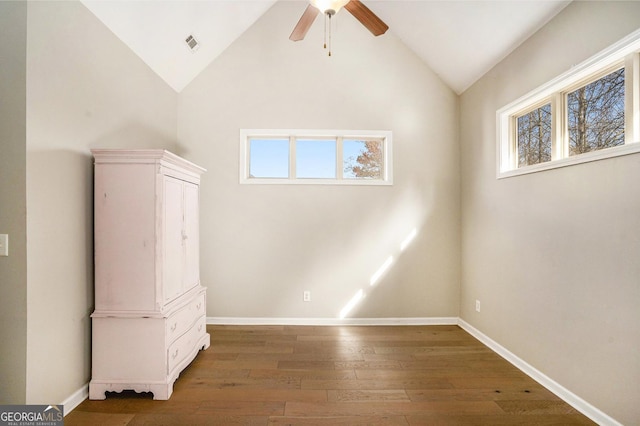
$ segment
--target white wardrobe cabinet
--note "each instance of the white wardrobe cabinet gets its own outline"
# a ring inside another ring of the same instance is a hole
[[[95,163],[94,193],[95,297],[95,310],[92,315],[92,377],[89,387],[89,399],[105,399],[105,392],[131,389],[140,392],[152,392],[155,399],[169,399],[179,373],[195,358],[199,350],[209,348],[210,338],[206,331],[206,289],[201,286],[199,275],[199,183],[203,169],[165,150],[110,150],[92,149]]]

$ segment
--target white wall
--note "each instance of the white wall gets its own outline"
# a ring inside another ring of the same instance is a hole
[[[637,258],[640,251],[640,155],[632,155],[496,181],[496,110],[567,70],[640,27],[640,2],[574,2],[461,96],[462,220],[462,284],[461,317],[536,368],[590,403],[625,424],[637,424],[640,417],[640,308],[640,263]],[[481,314],[474,311],[475,299],[481,300]]]
[[[0,257],[0,343],[0,399],[0,404],[21,404],[25,402],[26,360],[26,304],[27,282],[26,229],[26,41],[27,31],[27,5],[22,2],[0,2],[0,211],[0,234],[9,234],[9,257]]]
[[[27,403],[59,403],[86,384],[90,377],[90,315],[93,309],[93,227],[92,206],[93,170],[90,147],[158,147],[173,149],[176,135],[176,94],[79,2],[28,2],[27,84],[27,141],[26,145],[28,278],[27,291]]]
[[[318,18],[304,41],[293,43],[287,38],[306,6],[298,2],[279,2],[179,95],[178,128],[180,154],[208,169],[202,183],[201,278],[208,291],[208,317],[335,318],[358,289],[364,289],[368,297],[351,312],[350,317],[424,317],[457,316],[459,305],[459,156],[457,140],[457,96],[390,32],[376,39],[346,11],[336,15],[337,29],[333,35],[334,56],[328,58],[322,48],[323,21]],[[239,132],[240,128],[379,129],[394,131],[394,185],[390,187],[239,185]],[[374,289],[369,287],[369,279],[391,254],[396,260],[389,272]],[[399,245],[415,226],[419,235],[405,252],[400,255]],[[302,302],[303,289],[312,291],[312,302]]]

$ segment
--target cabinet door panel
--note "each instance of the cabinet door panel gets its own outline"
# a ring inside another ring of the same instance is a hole
[[[163,285],[164,299],[165,303],[181,294],[183,289],[183,258],[184,254],[183,243],[183,215],[182,211],[183,199],[183,182],[179,180],[169,177],[165,177],[164,182],[163,215],[162,219],[163,223]]]
[[[184,213],[185,245],[185,263],[184,282],[185,290],[189,289],[199,284],[200,281],[199,274],[199,188],[197,185],[185,182],[184,189]]]

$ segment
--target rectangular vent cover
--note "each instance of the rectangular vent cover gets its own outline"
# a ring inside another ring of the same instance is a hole
[[[185,40],[185,41],[187,45],[190,49],[191,51],[195,51],[199,48],[199,44],[198,42],[193,35],[189,35]]]

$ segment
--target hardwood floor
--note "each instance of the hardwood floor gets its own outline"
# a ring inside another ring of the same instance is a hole
[[[175,383],[173,396],[167,401],[153,401],[151,394],[109,393],[105,401],[85,401],[65,417],[65,425],[329,425],[583,425],[595,424],[511,365],[457,326],[339,326],[327,327],[305,326],[207,326],[212,338],[211,348],[201,352]]]

